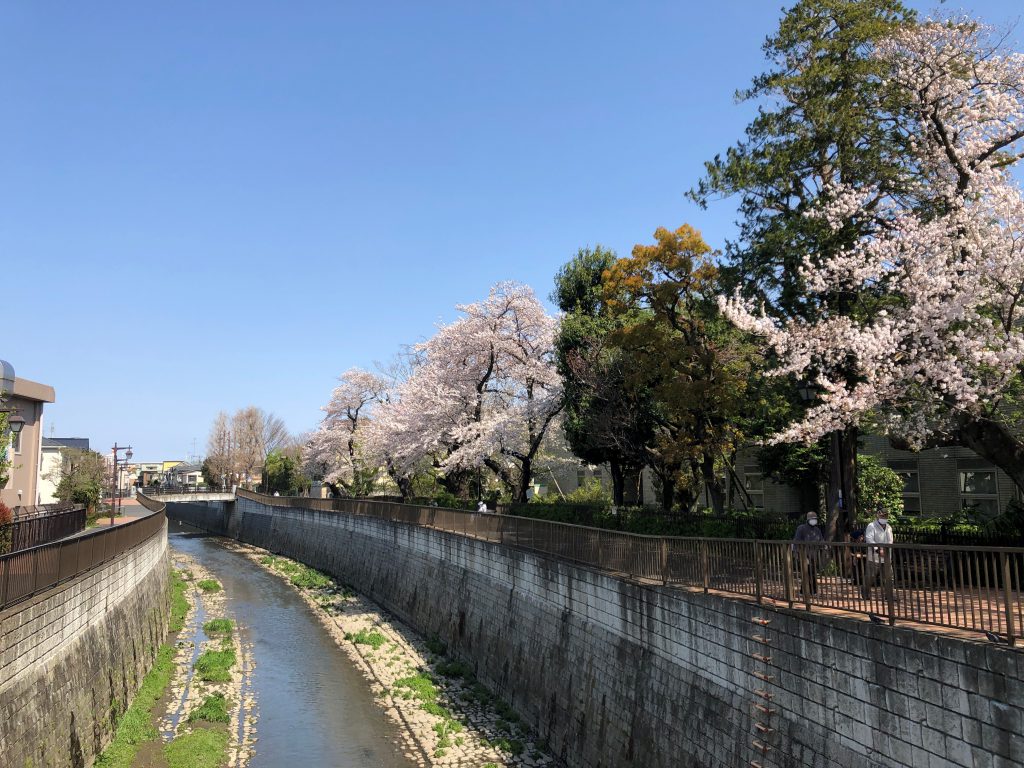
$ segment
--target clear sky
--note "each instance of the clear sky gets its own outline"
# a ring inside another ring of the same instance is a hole
[[[294,432],[313,428],[338,374],[352,366],[370,367],[454,317],[454,304],[480,299],[499,279],[525,281],[546,299],[556,270],[582,245],[601,243],[624,254],[662,225],[695,224],[716,248],[731,234],[735,208],[727,201],[701,212],[683,197],[702,172],[702,163],[740,137],[753,108],[733,102],[733,92],[765,68],[759,46],[779,19],[779,0],[720,0],[716,2],[280,2],[70,3],[0,0],[0,281],[5,321],[0,353],[22,376],[55,386],[59,403],[46,409],[57,436],[87,436],[98,451],[130,441],[138,460],[181,458],[203,448],[215,412],[255,404],[282,416]],[[967,0],[959,5],[996,24],[1014,23],[1024,10],[1018,0]],[[935,3],[911,3],[925,12]]]

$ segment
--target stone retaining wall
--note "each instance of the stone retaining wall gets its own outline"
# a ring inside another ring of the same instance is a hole
[[[768,611],[739,600],[632,583],[586,568],[510,548],[423,528],[340,513],[270,507],[241,497],[235,504],[168,505],[168,514],[305,562],[343,579],[425,634],[442,637],[456,655],[472,663],[478,676],[511,704],[569,765],[591,768],[676,768],[680,766],[746,766],[755,758],[765,766],[837,768],[906,765],[921,768],[1024,765],[1024,654],[1005,647],[959,640],[906,627],[893,628],[801,611]],[[764,757],[752,750],[754,690],[770,692],[774,731],[764,738],[773,746]],[[753,675],[754,617],[767,616],[774,679],[767,685]]]
[[[92,571],[0,613],[0,765],[15,768],[88,767],[112,738],[116,719],[125,711],[151,665],[167,631],[169,562],[165,529],[142,544]]]

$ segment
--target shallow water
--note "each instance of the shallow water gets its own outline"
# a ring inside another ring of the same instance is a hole
[[[247,558],[218,544],[216,538],[169,520],[170,546],[195,558],[224,585],[230,617],[236,620],[242,643],[251,643],[254,666],[250,679],[258,713],[257,740],[250,768],[279,768],[286,766],[309,768],[408,768],[415,765],[398,751],[398,729],[387,720],[381,708],[376,705],[365,678],[351,664],[298,593],[277,576],[268,573]]]

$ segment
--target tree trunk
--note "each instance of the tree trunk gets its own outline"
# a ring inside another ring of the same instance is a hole
[[[720,479],[715,473],[714,458],[708,453],[703,454],[701,469],[702,473],[702,479],[715,514],[719,515],[724,512],[725,500],[725,496]]]
[[[662,489],[662,509],[665,511],[671,511],[675,497],[675,483],[674,479],[670,473],[659,473],[658,477],[661,483]]]
[[[858,429],[855,425],[840,431],[834,431],[831,436],[831,465],[827,498],[829,514],[828,531],[830,540],[837,541],[847,540],[856,520],[857,510],[856,477],[857,466],[856,462]]]
[[[532,459],[526,458],[521,461],[521,471],[517,486],[517,494],[522,502],[528,501],[527,492],[531,485],[532,475]]]
[[[987,418],[964,415],[958,419],[958,430],[960,442],[1004,471],[1011,479],[1019,491],[1024,490],[1024,442],[1004,425]]]
[[[616,459],[609,462],[611,478],[612,478],[613,504],[617,507],[623,506],[624,502],[624,471],[622,466]]]

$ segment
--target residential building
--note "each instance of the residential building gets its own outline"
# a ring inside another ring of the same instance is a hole
[[[197,487],[205,484],[202,474],[202,465],[197,463],[175,463],[166,476],[166,484],[174,486],[184,486]]]
[[[0,492],[0,500],[11,507],[39,504],[38,483],[41,459],[41,444],[43,433],[43,411],[45,403],[55,403],[55,393],[53,387],[25,379],[15,377],[13,391],[5,400],[5,406],[14,408],[24,420],[24,426],[7,448],[12,465],[8,483]]]
[[[41,457],[39,466],[38,487],[38,503],[43,504],[57,503],[56,491],[60,478],[62,463],[62,449],[71,448],[88,451],[90,447],[88,438],[52,438],[43,437],[41,443]]]

